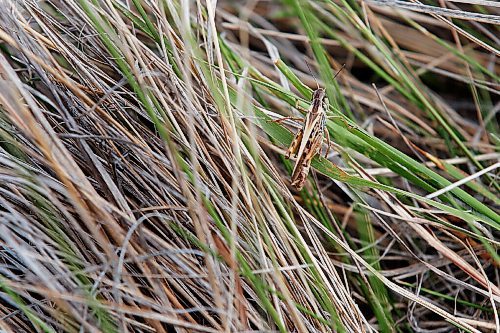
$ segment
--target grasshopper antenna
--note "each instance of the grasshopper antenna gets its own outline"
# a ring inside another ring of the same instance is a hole
[[[337,72],[334,76],[333,79],[335,79],[341,72],[345,67],[347,65],[343,64],[342,66]]]
[[[317,89],[319,89],[319,85],[317,80],[310,67],[307,61],[305,62],[308,68],[310,73],[313,77],[317,86]]]

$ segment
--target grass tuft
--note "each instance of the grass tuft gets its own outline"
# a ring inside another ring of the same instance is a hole
[[[500,233],[498,168],[499,144],[498,6],[492,1],[432,1],[416,2],[368,0],[201,1],[91,0],[0,0],[0,308],[2,332],[344,332],[499,331],[500,274],[499,237]],[[332,140],[329,156],[315,156],[304,188],[297,192],[289,183],[295,161],[283,158],[302,122],[290,119],[303,117],[317,86],[326,88],[330,103],[326,128]],[[289,115],[289,121],[273,122]]]

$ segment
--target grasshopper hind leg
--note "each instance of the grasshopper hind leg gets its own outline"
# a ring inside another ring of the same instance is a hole
[[[331,148],[331,144],[330,135],[328,130],[325,126],[324,131],[324,136],[326,137],[327,143],[327,148],[324,157],[327,158],[330,152]]]
[[[292,142],[287,150],[286,155],[285,153],[285,158],[289,159],[292,154],[295,154],[295,156],[302,140],[303,135],[303,131],[304,130],[300,129],[295,136]]]

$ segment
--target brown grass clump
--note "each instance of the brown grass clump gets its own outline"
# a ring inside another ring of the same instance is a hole
[[[500,299],[498,188],[499,32],[500,14],[496,1],[286,0],[282,1],[0,0],[0,311],[0,331],[13,332],[477,332],[500,331],[498,312]],[[330,100],[327,128],[332,139],[332,154],[315,158],[305,188],[299,192],[289,185],[292,162],[282,157],[301,123],[297,121],[271,122],[284,116],[303,117],[296,106],[308,107],[312,89],[325,86]],[[344,63],[345,69],[333,79]]]

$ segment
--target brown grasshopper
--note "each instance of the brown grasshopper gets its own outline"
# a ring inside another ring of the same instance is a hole
[[[273,121],[276,122],[281,122],[288,119],[293,119],[305,122],[303,126],[296,134],[285,155],[288,160],[292,154],[297,159],[292,172],[291,183],[298,190],[302,189],[307,178],[309,171],[312,158],[320,151],[325,133],[328,143],[328,148],[325,157],[328,153],[330,146],[330,140],[328,131],[326,128],[326,111],[329,107],[328,100],[325,89],[319,88],[314,91],[310,107],[306,111],[306,118],[286,117]],[[300,108],[297,104],[295,108]]]
[[[294,138],[285,155],[288,160],[292,154],[297,158],[292,172],[291,183],[298,191],[303,187],[308,175],[312,158],[320,152],[325,134],[328,142],[328,148],[325,156],[327,155],[330,147],[329,141],[330,141],[328,130],[326,128],[326,112],[329,106],[325,91],[322,87],[314,91],[311,104],[307,112],[303,127],[297,133]]]
[[[305,122],[303,126],[296,134],[285,155],[288,160],[292,154],[297,158],[292,172],[291,183],[297,190],[301,190],[303,187],[310,169],[312,158],[321,151],[323,139],[326,135],[328,145],[325,154],[325,159],[330,150],[330,139],[328,130],[326,126],[326,113],[329,108],[329,104],[325,89],[319,87],[314,91],[310,107],[306,111],[306,116],[305,121],[301,118],[287,117],[275,121],[280,122],[287,119],[297,119]],[[333,79],[335,79],[345,66],[345,63],[334,76]],[[296,108],[300,108],[297,103]]]

